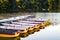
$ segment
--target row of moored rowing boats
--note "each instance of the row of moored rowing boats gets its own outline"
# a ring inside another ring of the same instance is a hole
[[[0,20],[0,37],[16,37],[20,35],[20,36],[26,33],[30,33],[29,32],[34,30],[35,29],[43,28],[47,25],[50,24],[50,19],[42,18],[36,18],[35,16],[31,15],[24,15],[26,16],[22,16],[14,17],[6,19]]]

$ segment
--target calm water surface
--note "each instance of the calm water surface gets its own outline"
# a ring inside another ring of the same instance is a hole
[[[14,13],[12,14],[2,14],[0,15],[0,19],[12,17],[21,15],[25,15],[29,14],[34,15],[38,18],[38,17],[43,18],[47,18],[51,19],[51,25],[48,26],[43,29],[39,29],[41,30],[37,32],[33,32],[35,33],[28,35],[27,37],[21,38],[23,37],[10,38],[0,38],[0,40],[60,40],[60,13],[21,13],[23,14],[17,13],[18,14]]]

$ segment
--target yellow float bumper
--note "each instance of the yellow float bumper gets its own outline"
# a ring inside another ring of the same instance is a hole
[[[30,34],[34,33],[34,29],[35,28],[31,27],[29,28],[28,29],[28,33]]]
[[[50,23],[50,19],[47,20],[43,23],[46,23],[46,25],[49,25]]]
[[[23,30],[25,31],[20,31],[20,37],[24,37],[28,35],[27,31],[28,33],[28,30]]]
[[[35,29],[39,29],[40,27],[41,26],[37,25],[33,28]]]

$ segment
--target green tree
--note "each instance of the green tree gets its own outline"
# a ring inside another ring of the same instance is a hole
[[[6,12],[6,11],[8,0],[0,0],[0,12]]]

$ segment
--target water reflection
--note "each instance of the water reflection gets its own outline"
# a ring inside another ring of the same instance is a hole
[[[3,19],[13,17],[24,15],[35,15],[35,13],[31,14],[33,13],[0,13],[0,19]]]
[[[59,24],[60,22],[60,18],[59,20],[60,14],[60,13],[36,13],[36,17],[39,18],[37,17],[44,18],[49,18],[51,21],[51,23],[56,24],[54,23]]]

